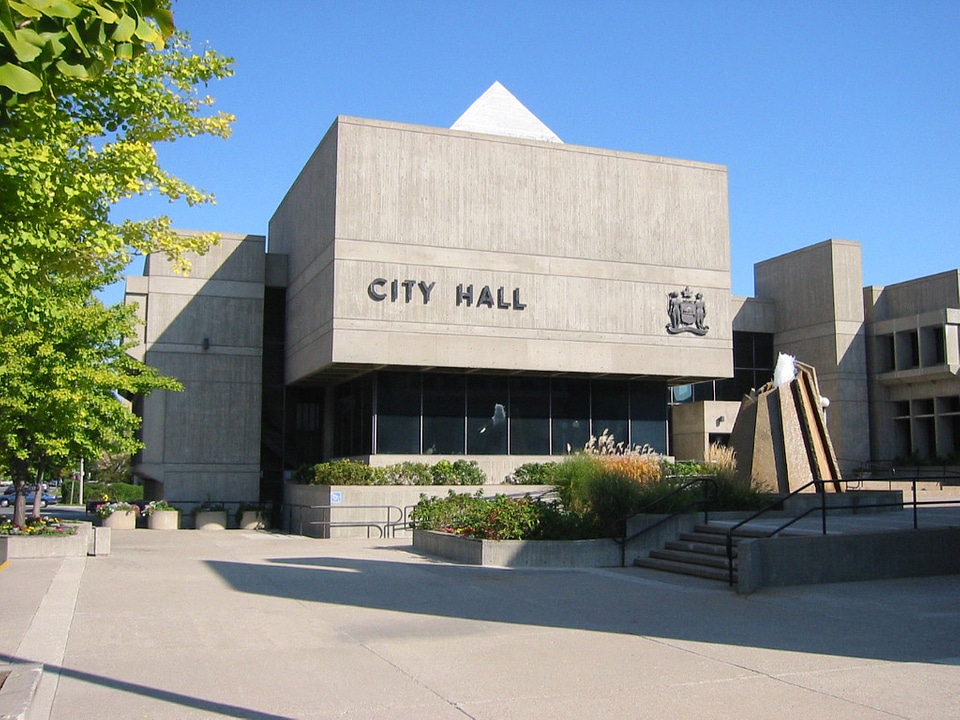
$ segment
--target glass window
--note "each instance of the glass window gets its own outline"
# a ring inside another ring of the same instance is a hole
[[[510,453],[516,455],[550,455],[550,380],[545,378],[523,377],[512,376],[509,381],[510,397],[510,442]]]
[[[630,383],[630,405],[631,445],[649,445],[655,452],[666,453],[667,409],[667,389],[664,383],[649,381],[638,381]]]
[[[771,377],[775,366],[774,337],[773,333],[752,333],[754,342],[754,367],[758,369],[766,370]],[[736,331],[733,336],[736,337]]]
[[[343,384],[335,389],[335,411],[334,456],[341,457],[370,454],[372,445],[372,422],[373,376],[369,375]]]
[[[508,379],[504,376],[489,376],[469,375],[467,379],[467,453],[472,454],[506,454],[508,445]]]
[[[604,380],[594,380],[591,385],[592,431],[592,435],[598,437],[605,432],[612,436],[615,443],[622,442],[629,445],[629,393],[627,381]]]
[[[680,404],[690,402],[692,402],[694,398],[694,386],[689,384],[687,385],[682,385],[671,388],[672,400],[673,404]]]
[[[464,445],[465,381],[463,375],[429,374],[423,376],[423,454],[464,454]]]
[[[378,375],[377,402],[377,452],[388,454],[420,454],[420,403],[421,375],[417,373],[384,372]]]
[[[733,332],[733,359],[735,368],[743,368],[754,367],[754,342],[753,333],[747,332]]]
[[[590,386],[588,380],[576,379],[554,379],[552,383],[552,452],[556,455],[561,455],[571,451],[581,450],[588,441],[590,433]]]

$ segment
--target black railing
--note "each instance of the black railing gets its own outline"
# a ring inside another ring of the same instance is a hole
[[[821,534],[826,536],[828,511],[858,510],[890,507],[903,509],[908,505],[912,507],[912,523],[915,530],[919,528],[918,507],[927,505],[936,506],[945,506],[960,505],[960,500],[938,500],[918,501],[917,496],[917,483],[929,479],[924,477],[901,477],[897,481],[911,482],[912,498],[909,502],[885,502],[871,503],[867,506],[860,504],[836,504],[827,502],[827,495],[824,491],[825,484],[836,482],[832,480],[814,480],[803,485],[785,496],[781,496],[764,508],[731,526],[726,533],[726,549],[728,576],[728,582],[731,587],[734,583],[733,538],[737,530],[749,523],[770,512],[784,507],[787,500],[799,495],[814,486],[820,499],[820,503],[797,515],[791,517],[783,524],[761,536],[766,538],[773,537],[802,519],[819,511],[821,516]],[[842,497],[844,493],[829,493],[834,497]]]
[[[688,476],[688,480],[675,488],[670,492],[645,506],[632,515],[648,514],[656,507],[663,504],[679,495],[695,485],[700,485],[702,493],[701,497],[693,499],[680,508],[664,516],[652,524],[645,527],[628,537],[613,539],[620,545],[621,553],[621,567],[625,567],[626,559],[626,548],[627,544],[681,515],[689,513],[692,508],[703,508],[704,523],[709,523],[709,515],[710,505],[715,502],[718,494],[718,484],[715,476]]]
[[[287,532],[292,532],[294,526],[293,513],[294,508],[298,510],[299,535],[303,535],[304,525],[326,527],[328,532],[330,528],[365,527],[369,538],[371,528],[376,528],[382,538],[394,533],[398,527],[403,528],[408,524],[406,510],[394,505],[347,505],[343,504],[317,505],[284,504]],[[364,520],[360,519],[336,520],[331,519],[333,510],[385,510],[385,517],[381,520]],[[320,511],[313,514],[320,519],[304,519],[304,510],[313,511]],[[398,517],[393,517],[395,510]]]

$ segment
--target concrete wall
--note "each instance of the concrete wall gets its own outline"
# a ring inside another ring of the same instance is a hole
[[[887,461],[916,452],[922,457],[948,456],[958,451],[956,398],[960,395],[960,271],[955,270],[884,287],[870,286],[863,289],[864,312],[868,322],[868,365],[871,406],[871,438],[873,460]],[[913,343],[917,344],[918,364],[913,362]],[[935,425],[930,433],[930,419]]]
[[[756,296],[776,302],[775,350],[793,355],[816,370],[821,395],[828,398],[827,425],[844,476],[870,458],[869,415],[860,245],[854,241],[829,240],[754,265]]]
[[[888,579],[960,573],[960,554],[955,550],[960,544],[960,529],[924,529],[907,532],[803,537],[778,537],[743,541],[738,546],[738,593],[748,593],[762,587]]]
[[[351,367],[392,365],[624,374],[696,379],[729,376],[732,371],[727,176],[721,166],[573,146],[342,117],[337,120],[270,222],[270,251],[289,254],[287,380],[294,383],[335,364]],[[667,295],[687,287],[706,299],[708,335],[668,334]],[[473,289],[472,302],[457,302],[459,287]],[[494,307],[478,304],[484,287],[489,288]],[[409,299],[402,285],[393,293],[392,282],[411,281]],[[386,282],[368,290],[377,278]]]
[[[568,568],[621,567],[621,546],[611,539],[560,541],[482,540],[457,536],[447,533],[415,530],[413,541],[413,550],[464,564],[505,567],[564,567]]]
[[[740,402],[720,401],[705,401],[672,406],[673,437],[672,454],[679,460],[704,460],[710,445],[710,434],[728,434],[732,432],[740,406]]]
[[[193,256],[190,276],[180,276],[162,255],[150,255],[141,278],[128,278],[126,302],[136,302],[143,321],[138,352],[147,364],[183,383],[183,392],[158,391],[145,398],[142,405],[142,437],[145,447],[135,460],[134,472],[146,479],[146,494],[173,502],[197,502],[209,498],[225,502],[254,501],[259,498],[259,463],[264,269],[264,237],[223,234],[220,243],[203,256]]]

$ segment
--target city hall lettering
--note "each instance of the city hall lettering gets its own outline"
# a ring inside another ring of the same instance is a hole
[[[422,280],[398,279],[389,280],[384,278],[376,278],[367,286],[367,295],[376,302],[389,301],[393,303],[400,302],[408,304],[417,299],[425,305],[430,303],[433,290],[436,285],[435,281],[429,283]],[[521,301],[521,292],[519,288],[513,288],[510,292],[503,286],[493,289],[488,284],[476,291],[473,284],[457,284],[455,295],[455,306],[498,308],[523,311],[527,305]]]

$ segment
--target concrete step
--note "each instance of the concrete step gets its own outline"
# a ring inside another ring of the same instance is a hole
[[[728,570],[689,563],[649,557],[641,558],[635,559],[635,566],[715,580],[727,582],[729,578]],[[736,582],[736,572],[734,572],[734,582]]]
[[[682,551],[726,558],[726,549],[725,544],[707,543],[693,541],[678,540],[674,541],[668,541],[665,545],[665,549]],[[733,547],[733,556],[737,557],[737,549],[735,544]]]
[[[727,561],[726,556],[672,549],[652,550],[648,556],[651,558],[691,564],[707,567],[727,569]]]

